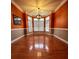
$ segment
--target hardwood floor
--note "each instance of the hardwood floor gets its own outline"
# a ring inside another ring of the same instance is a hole
[[[44,35],[46,34],[40,35],[41,34],[37,35],[33,35],[25,36],[17,41],[13,43],[12,42],[11,53],[12,56],[10,57],[13,59],[68,59],[68,45],[64,43],[58,39],[52,36]]]

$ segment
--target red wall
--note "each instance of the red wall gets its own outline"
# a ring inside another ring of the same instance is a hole
[[[54,25],[55,13],[52,13],[50,16],[50,28],[54,28]]]
[[[66,2],[61,8],[54,13],[53,12],[50,16],[50,21],[51,19],[50,24],[50,28],[68,28],[68,2]],[[27,20],[28,22],[27,18],[28,16],[24,13],[20,11],[17,7],[12,4],[11,5],[11,27],[12,29],[17,28],[27,28],[27,23],[28,25]],[[14,25],[13,20],[13,15],[14,15],[18,16],[22,18],[21,25]]]
[[[68,2],[66,2],[62,7],[55,12],[55,13],[54,26],[54,28],[68,28]]]
[[[11,29],[18,28],[25,28],[25,25],[26,21],[25,23],[26,19],[26,15],[18,9],[15,5],[11,4]],[[21,25],[14,25],[13,20],[13,15],[21,17],[22,21],[21,19]]]

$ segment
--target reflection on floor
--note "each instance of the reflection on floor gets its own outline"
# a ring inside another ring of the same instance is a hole
[[[68,59],[68,49],[67,44],[64,43],[58,39],[52,36],[42,35],[28,35],[30,36],[26,36],[17,41],[13,43],[12,44],[12,53],[11,51],[12,57],[10,58],[15,59]]]

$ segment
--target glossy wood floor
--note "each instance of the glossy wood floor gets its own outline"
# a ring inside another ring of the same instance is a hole
[[[11,47],[12,51],[11,53],[12,55],[11,59],[68,59],[68,48],[67,44],[64,43],[58,39],[52,36],[50,36],[43,34],[45,35],[32,35],[26,36],[17,41],[13,43],[12,44],[12,49]]]

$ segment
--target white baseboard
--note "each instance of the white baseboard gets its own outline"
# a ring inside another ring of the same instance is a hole
[[[49,35],[53,36],[57,38],[63,42],[67,44],[68,44],[68,42],[62,38],[54,34],[46,34]]]
[[[56,35],[52,35],[59,39],[63,42],[67,44],[68,44],[68,42],[60,37]]]
[[[13,43],[21,38],[25,36],[26,35],[23,35],[11,41],[11,43]]]
[[[60,37],[54,34],[46,34],[49,35],[53,36],[57,38],[63,42],[67,44],[68,44],[68,42]],[[23,35],[11,41],[11,43],[13,43],[21,38],[25,36],[25,35]],[[30,35],[34,33],[29,33],[31,34],[26,34],[26,35]]]
[[[26,34],[26,35],[30,35],[34,33],[28,33],[30,34]]]
[[[23,35],[11,41],[11,43],[13,43],[21,38],[25,36],[25,35]],[[30,34],[25,34],[28,35],[34,34],[32,33],[28,33]]]

